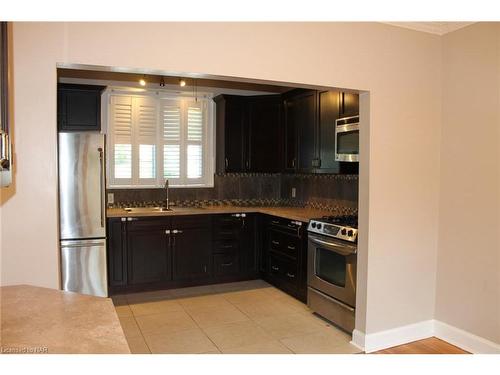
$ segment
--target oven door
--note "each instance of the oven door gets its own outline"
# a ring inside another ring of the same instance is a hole
[[[354,123],[356,124],[338,125],[336,126],[335,139],[335,161],[358,162],[359,160],[359,123]]]
[[[356,284],[357,246],[326,237],[309,234],[308,239],[308,285],[350,306],[355,307]]]

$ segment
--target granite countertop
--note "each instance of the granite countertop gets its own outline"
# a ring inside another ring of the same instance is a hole
[[[129,354],[130,351],[111,299],[91,296],[45,288],[26,285],[0,287],[1,318],[0,345],[1,353],[118,353]]]
[[[307,222],[311,219],[321,217],[327,215],[332,215],[331,211],[309,208],[296,207],[260,206],[208,206],[204,207],[173,207],[172,211],[163,212],[159,211],[158,212],[142,210],[138,212],[129,212],[121,208],[109,208],[107,211],[107,217],[136,217],[159,216],[173,216],[186,215],[209,214],[236,213],[261,213],[303,222]]]

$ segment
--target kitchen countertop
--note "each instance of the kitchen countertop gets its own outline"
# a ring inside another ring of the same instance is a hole
[[[161,211],[156,212],[152,211],[144,212],[128,212],[121,208],[109,208],[107,211],[107,217],[136,217],[159,216],[173,216],[186,215],[209,214],[238,213],[260,213],[303,222],[307,222],[313,218],[318,218],[327,215],[332,215],[331,211],[317,209],[297,207],[261,206],[207,206],[202,208],[190,207],[173,207],[172,211],[161,212]]]
[[[0,347],[0,353],[118,353],[129,354],[130,351],[111,299],[91,296],[51,289],[26,285],[0,287],[1,320]]]

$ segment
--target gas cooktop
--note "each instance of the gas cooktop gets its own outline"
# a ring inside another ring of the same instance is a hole
[[[308,231],[310,232],[332,237],[351,242],[357,242],[358,222],[357,216],[351,215],[342,215],[340,216],[327,216],[317,219],[311,219],[308,226]]]

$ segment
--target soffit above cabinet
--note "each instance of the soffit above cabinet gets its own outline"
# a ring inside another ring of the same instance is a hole
[[[383,23],[395,26],[409,29],[438,35],[442,36],[443,35],[457,30],[472,24],[476,22],[383,22]]]

